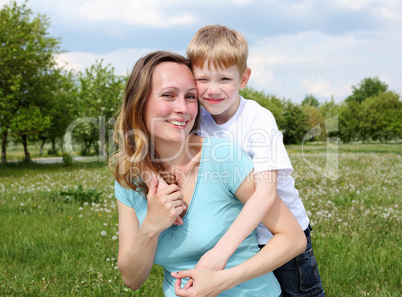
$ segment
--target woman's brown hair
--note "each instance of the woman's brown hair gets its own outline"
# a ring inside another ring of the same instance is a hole
[[[152,87],[152,76],[157,65],[166,62],[171,62],[185,65],[191,70],[189,61],[181,55],[164,51],[158,51],[149,54],[138,60],[134,66],[126,85],[124,99],[120,112],[115,125],[114,138],[115,142],[119,145],[119,149],[111,156],[109,164],[118,183],[124,187],[133,189],[147,194],[148,190],[146,185],[139,176],[144,169],[151,170],[166,180],[165,170],[162,164],[153,160],[158,159],[154,152],[151,156],[151,147],[150,136],[145,124],[144,116],[145,104]],[[198,114],[193,129],[197,129],[199,116]]]

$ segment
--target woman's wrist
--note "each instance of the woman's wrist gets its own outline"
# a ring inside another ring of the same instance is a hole
[[[156,228],[155,225],[148,221],[147,218],[145,218],[141,226],[139,231],[141,236],[146,239],[151,240],[154,238],[158,238],[160,234],[163,230],[161,231]]]

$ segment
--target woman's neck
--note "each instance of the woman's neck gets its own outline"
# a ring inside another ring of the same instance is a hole
[[[158,153],[160,159],[166,170],[169,171],[176,168],[185,166],[192,162],[199,162],[199,160],[194,160],[199,158],[199,153],[202,148],[202,138],[198,136],[193,135],[189,135],[186,140],[180,143],[161,143],[155,144],[155,148]]]

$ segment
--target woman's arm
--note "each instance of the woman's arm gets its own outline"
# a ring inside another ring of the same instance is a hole
[[[147,198],[148,209],[147,214],[141,226],[140,225],[134,209],[118,201],[119,223],[119,248],[118,265],[119,269],[122,274],[125,285],[134,290],[138,290],[148,277],[152,267],[158,242],[159,234],[172,225],[178,215],[183,211],[182,206],[182,196],[176,185],[170,185],[157,193],[158,183],[156,179],[152,183]]]
[[[176,294],[179,296],[216,296],[220,293],[233,287],[241,283],[268,273],[287,262],[305,250],[306,244],[306,239],[302,229],[290,211],[277,194],[269,211],[264,217],[262,221],[265,226],[269,229],[274,236],[265,246],[261,251],[249,259],[235,267],[220,271],[195,270],[183,271],[171,274],[178,279],[176,282]],[[250,178],[246,178],[236,192],[236,197],[245,204],[254,191],[254,183],[252,183]],[[180,289],[180,279],[188,277],[193,278],[193,287],[186,289]]]

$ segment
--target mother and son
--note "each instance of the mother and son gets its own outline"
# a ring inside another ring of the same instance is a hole
[[[272,113],[253,101],[241,97],[238,92],[247,85],[251,72],[247,66],[248,46],[244,36],[235,30],[219,25],[213,25],[200,28],[187,48],[188,59],[176,54],[160,51],[151,53],[138,60],[126,85],[125,94],[115,129],[115,136],[121,147],[110,162],[116,180],[115,185],[119,216],[119,245],[118,266],[125,284],[134,290],[139,289],[149,276],[153,264],[160,264],[164,270],[163,292],[168,296],[325,296],[312,249],[309,220],[291,175],[293,169]]]

